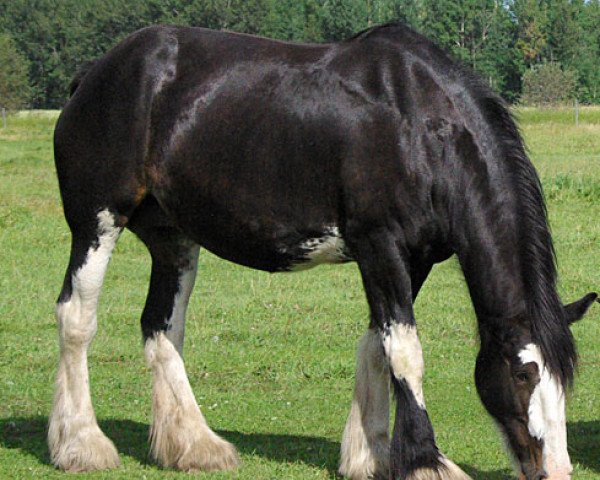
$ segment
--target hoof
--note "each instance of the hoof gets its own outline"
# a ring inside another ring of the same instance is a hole
[[[151,435],[151,454],[162,467],[172,468],[186,472],[201,471],[233,470],[237,468],[240,462],[238,454],[234,446],[206,428],[197,430],[190,435],[181,434],[167,437]]]
[[[414,471],[408,475],[406,480],[472,480],[471,477],[461,470],[458,466],[445,457],[441,459],[441,466],[437,469],[419,469]]]
[[[340,467],[338,473],[344,477],[353,480],[389,480],[389,472],[380,471],[376,471],[372,472],[368,470],[360,470],[348,471],[344,470]]]
[[[385,437],[369,444],[366,439],[353,445],[346,445],[346,449],[342,448],[342,456],[338,472],[346,478],[353,480],[389,480],[389,440]]]
[[[175,468],[184,471],[195,471],[199,470],[203,471],[234,470],[239,466],[240,462],[238,454],[234,446],[230,443],[217,436],[209,441],[205,441],[203,445],[194,446],[184,453],[177,461]]]
[[[118,453],[113,443],[102,432],[96,424],[92,426],[84,427],[70,436],[60,435],[54,435],[55,429],[51,426],[49,432],[49,443],[51,460],[54,465],[60,469],[69,472],[81,472],[99,470],[114,469],[120,465]]]
[[[389,469],[377,468],[346,468],[345,466],[341,465],[338,471],[340,475],[351,480],[389,480]]]

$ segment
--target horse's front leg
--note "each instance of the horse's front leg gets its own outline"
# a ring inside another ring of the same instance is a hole
[[[389,470],[389,369],[383,352],[380,334],[377,329],[369,329],[360,341],[357,353],[357,360],[354,396],[349,416],[343,434],[341,447],[340,474],[352,479],[359,479],[378,478],[387,479]]]
[[[387,480],[389,476],[389,391],[390,377],[389,366],[385,356],[380,335],[378,329],[369,329],[360,340],[357,355],[354,396],[351,408],[342,438],[340,467],[339,472],[346,477],[355,479],[372,478],[382,478]],[[426,263],[411,266],[411,280],[412,300],[414,302],[433,265]]]
[[[360,268],[371,313],[371,329],[377,333],[384,362],[389,368],[391,383],[396,399],[396,416],[390,445],[389,478],[396,480],[464,480],[469,478],[462,470],[444,456],[437,447],[433,429],[426,410],[422,386],[424,367],[423,355],[417,332],[412,306],[413,299],[409,264],[398,245],[397,240],[390,232],[382,231],[354,240],[352,247]],[[379,469],[371,470],[365,462],[362,469],[342,472],[354,480],[361,480],[388,475],[380,469],[386,464],[380,461],[375,462]],[[371,428],[363,423],[363,430],[368,432]],[[380,380],[379,388],[387,391]],[[372,448],[372,458],[378,456]]]

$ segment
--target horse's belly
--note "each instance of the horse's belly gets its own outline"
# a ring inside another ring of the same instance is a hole
[[[268,235],[245,231],[236,236],[230,234],[226,236],[215,233],[211,235],[199,235],[196,239],[200,244],[213,253],[225,259],[251,268],[273,272],[280,271],[295,271],[307,269],[324,263],[342,263],[351,261],[352,257],[342,236],[337,226],[328,225],[319,230],[312,230],[304,233],[296,231],[292,234]]]

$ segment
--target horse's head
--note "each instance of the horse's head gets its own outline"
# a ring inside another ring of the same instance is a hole
[[[522,479],[535,480],[546,478],[553,480],[570,480],[571,468],[566,441],[565,403],[563,386],[547,368],[539,346],[534,343],[528,318],[517,318],[480,322],[481,349],[477,359],[475,378],[478,391],[484,406],[497,422],[520,471]],[[570,323],[579,320],[596,298],[597,294],[588,294],[580,300],[563,307],[565,320]]]

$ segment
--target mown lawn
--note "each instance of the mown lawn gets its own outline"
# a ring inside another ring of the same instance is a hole
[[[340,439],[352,395],[355,344],[366,327],[368,314],[356,265],[326,266],[303,273],[271,275],[236,266],[203,252],[188,319],[185,355],[190,380],[210,425],[239,448],[244,464],[237,473],[196,475],[200,478],[267,479],[335,479]],[[51,136],[56,113],[10,116],[7,130],[0,129],[0,478],[66,478],[49,465],[45,434],[58,355],[57,336],[53,310],[68,258],[69,235],[61,210],[52,161]],[[435,268],[415,305],[426,359],[425,395],[440,447],[476,479],[498,480],[512,477],[509,462],[493,424],[479,403],[472,376],[478,342],[472,309],[457,263],[450,261]],[[189,478],[185,474],[159,469],[148,458],[147,430],[150,419],[150,373],[143,360],[139,320],[148,284],[149,259],[142,245],[128,231],[121,239],[108,272],[99,312],[99,330],[90,352],[92,391],[99,423],[120,450],[123,466],[117,471],[80,475],[84,478]],[[517,112],[532,157],[543,178],[559,261],[561,293],[566,302],[600,286],[600,109],[582,109],[578,129],[573,124],[572,111],[522,109]],[[570,447],[576,479],[600,479],[600,306],[596,305],[586,319],[574,327],[581,357],[579,376],[568,406]]]

